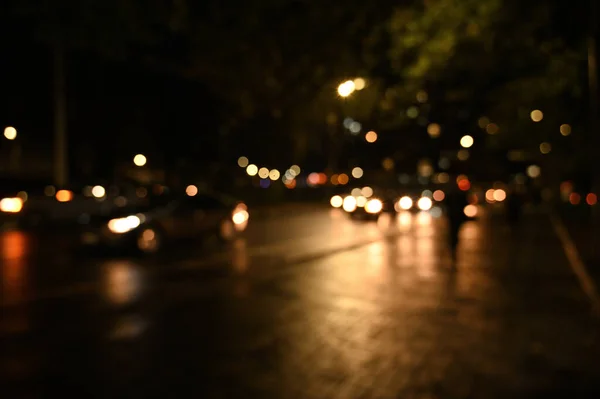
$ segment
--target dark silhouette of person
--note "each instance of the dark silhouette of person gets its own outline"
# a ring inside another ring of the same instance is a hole
[[[454,188],[446,195],[446,209],[448,225],[448,236],[452,259],[453,267],[456,263],[457,253],[457,249],[459,242],[459,236],[460,228],[464,222],[468,219],[464,211],[466,206],[469,204],[466,193]]]
[[[515,187],[511,187],[508,193],[506,205],[506,214],[508,222],[511,226],[516,226],[519,222],[521,218],[524,199],[522,195]]]

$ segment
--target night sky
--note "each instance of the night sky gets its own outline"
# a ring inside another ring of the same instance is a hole
[[[290,145],[286,123],[262,112],[243,126],[236,126],[233,133],[226,128],[228,105],[211,84],[189,76],[182,76],[132,59],[116,61],[88,50],[77,50],[68,52],[67,67],[68,115],[71,161],[75,166],[83,159],[93,159],[97,171],[109,169],[114,162],[129,160],[133,153],[144,152],[166,164],[178,163],[179,158],[196,160],[207,165],[213,162],[234,162],[238,155],[254,155],[274,164],[283,163]],[[2,96],[0,104],[0,124],[16,126],[24,146],[39,154],[49,154],[52,143],[53,118],[52,93],[52,61],[50,49],[33,38],[32,27],[15,20],[3,20],[0,43],[3,56],[0,65]],[[340,2],[337,14],[343,17],[352,14],[353,10],[364,15],[350,39],[366,35],[369,28],[389,15],[391,1],[378,1],[369,6]],[[584,14],[583,2],[560,2],[562,10],[550,30],[570,41],[576,41],[581,35],[582,24],[573,23]],[[263,38],[280,31],[276,25],[282,21],[302,23],[306,11],[319,9],[315,2],[290,2],[289,6],[279,10],[271,16],[272,26],[264,26]],[[391,136],[380,135],[382,146],[367,157],[360,149],[353,154],[364,159],[363,163],[377,168],[382,157],[392,147],[413,155],[413,148],[422,148],[427,136],[401,144]],[[185,52],[178,48],[188,42],[183,37],[173,37],[171,42],[162,43],[160,47],[163,56],[185,59]],[[324,40],[344,41],[344,34],[334,25],[319,31]],[[388,80],[384,61],[378,65],[370,65],[371,73]],[[472,109],[450,109],[441,112],[464,113],[471,124],[477,116]],[[341,65],[332,61],[328,70],[332,75],[345,73],[335,65]],[[346,63],[352,69],[365,68],[357,55],[357,60]],[[324,167],[324,160],[315,155],[312,164],[316,167]],[[235,16],[233,1],[225,10]],[[435,154],[440,149],[430,145],[427,151]],[[205,10],[193,9],[196,13],[212,10],[207,5]],[[415,161],[409,156],[404,159],[408,165]],[[324,54],[320,56],[326,66],[329,61]],[[260,46],[251,41],[239,45]],[[306,26],[305,29],[317,31],[317,27]],[[300,41],[294,45],[302,46],[307,44]],[[294,38],[290,35],[290,45],[294,44]],[[311,162],[311,151],[306,162]],[[249,2],[244,7],[253,7]]]

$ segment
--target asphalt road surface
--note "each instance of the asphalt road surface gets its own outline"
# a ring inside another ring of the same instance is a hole
[[[592,299],[584,293],[547,215],[529,215],[520,228],[511,230],[501,222],[487,217],[463,225],[457,271],[450,270],[443,219],[407,214],[374,222],[354,222],[335,209],[303,209],[251,224],[246,236],[225,247],[210,244],[178,247],[155,259],[81,257],[74,255],[67,240],[59,236],[38,238],[16,231],[0,234],[1,273],[0,318],[0,391],[5,398],[71,397],[88,398],[341,398],[600,398],[598,325],[591,312]]]

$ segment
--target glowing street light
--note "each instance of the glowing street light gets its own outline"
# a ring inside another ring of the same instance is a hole
[[[134,164],[139,167],[145,166],[147,162],[147,158],[142,154],[137,154],[133,159]]]
[[[535,110],[531,112],[530,116],[533,122],[538,122],[542,121],[544,116],[542,111],[538,110]]]
[[[466,135],[462,137],[460,141],[460,145],[464,148],[469,148],[473,146],[474,142],[474,141],[473,137],[469,135]]]
[[[365,79],[361,78],[357,78],[353,81],[355,88],[355,90],[359,91],[365,88],[366,84],[366,83]]]
[[[17,135],[17,131],[14,127],[10,126],[4,129],[4,137],[9,140],[13,140],[16,139]]]
[[[356,89],[356,85],[354,81],[350,80],[348,80],[339,85],[337,91],[340,97],[347,97],[351,95]]]

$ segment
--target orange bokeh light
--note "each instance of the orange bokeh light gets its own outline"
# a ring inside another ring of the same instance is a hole
[[[471,184],[468,179],[463,179],[459,181],[458,182],[458,186],[461,191],[467,191],[471,188]]]
[[[60,202],[68,202],[72,200],[73,198],[73,194],[71,191],[67,190],[59,190],[56,194],[56,200]]]

